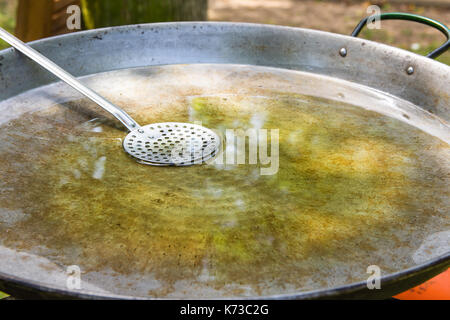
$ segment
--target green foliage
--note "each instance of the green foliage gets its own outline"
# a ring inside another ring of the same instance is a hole
[[[413,52],[422,55],[426,55],[431,52],[435,49],[439,47],[443,43],[434,43],[430,45],[419,49],[417,50],[410,50]],[[436,59],[438,61],[445,64],[450,65],[450,52],[446,52],[448,53],[445,53]]]
[[[0,300],[6,298],[10,296],[8,295],[7,294],[0,291]]]
[[[373,41],[384,43],[392,46],[399,46],[397,44],[401,39],[396,38],[391,35],[388,31],[384,30],[378,30],[364,29],[361,33],[361,38],[367,39]],[[443,44],[439,42],[434,42],[429,45],[422,47],[417,50],[412,50],[409,46],[401,45],[399,47],[403,49],[411,51],[420,55],[426,55],[431,52]],[[450,52],[447,52],[435,60],[445,64],[450,65]],[[402,37],[407,38],[412,36],[412,32],[406,30],[402,30]],[[425,36],[421,35],[422,39]],[[424,39],[421,40],[424,41]]]
[[[13,32],[15,27],[15,15],[16,11],[17,1],[13,0],[0,0],[0,27],[1,27],[10,32]],[[0,41],[0,50],[7,48],[9,45],[2,41]]]

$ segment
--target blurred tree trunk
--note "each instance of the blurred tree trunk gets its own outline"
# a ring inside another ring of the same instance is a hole
[[[53,4],[53,0],[40,0],[36,1],[24,0],[19,0],[17,12],[17,18],[15,34],[19,38],[24,41],[30,41],[49,36],[51,31],[51,20]]]
[[[16,28],[15,33],[17,37],[26,42],[59,34],[71,32],[66,26],[66,20],[68,16],[66,10],[69,5],[79,5],[79,0],[19,0],[17,11]]]
[[[201,21],[207,19],[207,6],[208,0],[135,0],[131,1],[123,0],[81,0],[84,22],[86,27],[90,29],[95,28],[131,24],[156,22],[179,21]]]

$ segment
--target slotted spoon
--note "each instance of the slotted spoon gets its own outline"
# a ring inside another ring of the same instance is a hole
[[[63,81],[110,113],[116,118],[130,131],[123,141],[123,146],[125,151],[140,162],[149,165],[164,166],[177,165],[184,166],[203,163],[217,154],[221,143],[219,136],[212,130],[196,124],[172,122],[158,123],[141,126],[123,110],[81,83],[77,79],[44,56],[0,27],[0,38]]]

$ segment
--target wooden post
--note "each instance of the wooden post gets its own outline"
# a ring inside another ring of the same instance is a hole
[[[75,4],[79,5],[79,0],[19,0],[17,12],[16,30],[15,31],[17,37],[26,42],[58,34],[72,32],[66,28],[66,23],[67,15],[66,10],[69,5]]]
[[[53,4],[53,0],[19,0],[17,15],[16,30],[15,32],[17,37],[24,41],[30,41],[49,36],[51,31],[51,20]]]

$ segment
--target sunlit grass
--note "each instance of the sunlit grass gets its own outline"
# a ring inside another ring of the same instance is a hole
[[[400,40],[393,37],[388,31],[384,30],[376,30],[364,29],[362,32],[360,37],[366,39],[373,41],[387,44],[392,46],[396,46],[396,42],[399,42]],[[429,53],[443,44],[438,42],[434,42],[425,46],[420,46],[420,48],[415,50],[410,47],[403,45],[398,47],[413,52],[417,54],[426,56]],[[450,52],[448,52],[435,59],[438,61],[445,64],[450,65]],[[402,30],[402,35],[407,38],[410,36],[409,29]]]
[[[439,47],[440,44],[434,44],[427,47],[424,47],[417,50],[411,50],[411,51],[421,55],[426,55],[431,52],[438,47]],[[450,52],[448,52],[435,59],[438,61],[445,64],[450,65]]]
[[[0,291],[0,300],[6,298],[10,296],[8,295],[7,294]]]

